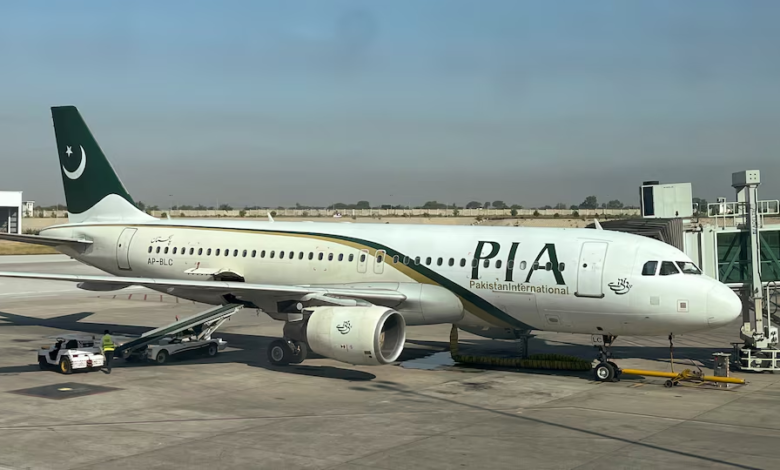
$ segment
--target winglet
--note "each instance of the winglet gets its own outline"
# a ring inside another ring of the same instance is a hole
[[[268,218],[269,222],[274,222],[274,220],[270,213],[268,213]]]
[[[599,219],[594,219],[595,228],[598,230],[603,230],[603,228],[600,224],[598,220]]]

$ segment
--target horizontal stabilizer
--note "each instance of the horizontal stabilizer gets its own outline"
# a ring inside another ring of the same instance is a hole
[[[54,247],[66,245],[74,247],[86,247],[94,243],[90,240],[82,239],[75,239],[60,237],[55,237],[21,234],[0,233],[0,240],[5,240],[17,242],[34,244]]]

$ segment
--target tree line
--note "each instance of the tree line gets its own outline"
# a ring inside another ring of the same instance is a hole
[[[464,206],[453,203],[449,204],[436,201],[428,201],[421,205],[416,206],[383,204],[373,205],[365,199],[353,204],[339,202],[326,206],[312,206],[296,203],[294,207],[244,206],[243,210],[275,209],[280,210],[290,209],[311,210],[392,209],[452,209],[514,209],[518,210],[525,209],[524,205],[516,204],[508,204],[501,200],[489,201],[470,201]],[[536,207],[529,207],[529,209],[555,209],[564,210],[568,208],[572,210],[585,209],[610,209],[633,208],[632,206],[625,206],[620,200],[613,200],[599,204],[596,196],[589,196],[579,205],[569,205],[561,203]],[[174,205],[168,208],[172,211],[202,211],[213,210],[228,211],[237,210],[230,204],[221,204],[217,206],[197,205],[188,205]],[[148,205],[141,201],[137,201],[136,206],[143,211],[158,211],[162,209],[157,205]],[[66,206],[61,204],[49,206],[38,206],[38,210],[66,210]]]
[[[377,205],[372,205],[365,199],[352,204],[338,202],[327,206],[309,206],[296,203],[294,207],[245,206],[242,210],[268,210],[272,209],[281,210],[289,209],[310,210],[393,209],[447,209],[451,210],[470,209],[504,209],[523,210],[524,206],[517,204],[508,204],[501,200],[489,201],[470,201],[464,206],[453,204],[441,203],[437,201],[428,201],[421,205],[417,206],[383,204]],[[571,210],[592,209],[636,209],[637,206],[626,205],[617,199],[599,203],[595,195],[587,196],[579,205],[569,205],[562,203],[528,208],[538,210]],[[231,211],[236,209],[228,204],[221,204],[217,206],[200,205],[175,205],[170,207],[170,211],[205,211],[210,210]],[[707,210],[707,200],[702,198],[693,198],[692,202],[698,206],[698,212],[706,214]],[[159,205],[147,205],[141,201],[137,201],[136,205],[141,211],[161,211]],[[38,210],[66,210],[66,206],[61,204],[37,207]]]

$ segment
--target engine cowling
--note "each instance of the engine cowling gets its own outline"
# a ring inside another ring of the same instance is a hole
[[[404,346],[406,325],[402,315],[391,308],[381,306],[351,307],[328,306],[306,309],[313,312],[306,325],[306,341],[312,351],[323,356],[343,362],[356,365],[383,365],[395,361],[400,355]]]

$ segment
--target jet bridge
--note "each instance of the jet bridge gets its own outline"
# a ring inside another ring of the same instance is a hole
[[[690,217],[683,209],[692,204],[689,190],[681,197],[673,198],[673,210],[663,210],[651,217],[644,213],[642,219],[604,221],[587,227],[627,232],[661,240],[685,252],[701,269],[703,273],[724,283],[736,291],[743,300],[743,321],[739,332],[743,342],[733,344],[732,360],[743,370],[765,371],[780,371],[780,335],[771,320],[780,321],[780,225],[765,224],[765,217],[780,215],[780,200],[759,200],[757,192],[760,181],[760,173],[757,169],[732,173],[732,186],[736,191],[736,202],[727,202],[726,198],[718,198],[717,202],[694,211],[707,217],[715,223],[700,223],[698,216]]]
[[[158,341],[166,336],[175,334],[191,328],[195,330],[198,339],[208,336],[214,333],[221,324],[244,307],[239,304],[228,304],[226,305],[218,306],[159,328],[146,332],[140,337],[122,344],[115,349],[114,356],[127,358],[135,351],[143,348],[150,344]]]

